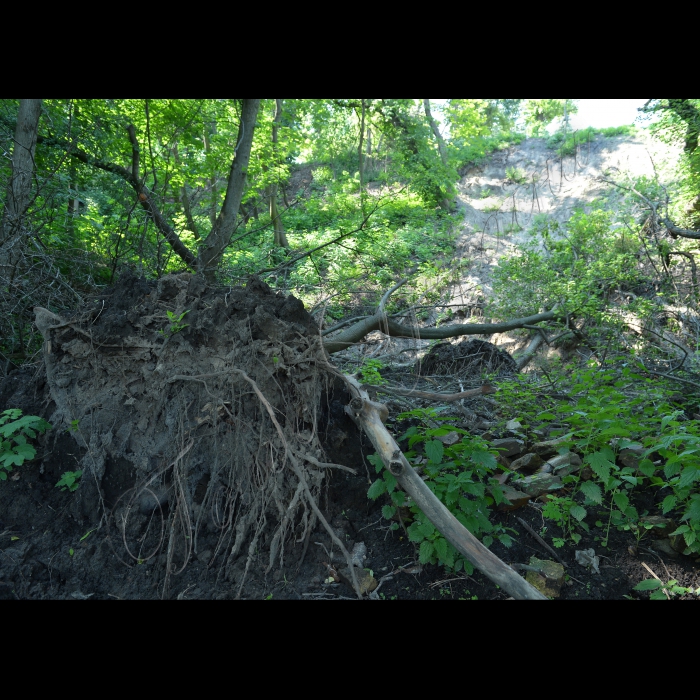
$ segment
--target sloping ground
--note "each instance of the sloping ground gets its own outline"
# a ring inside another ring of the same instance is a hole
[[[664,183],[673,176],[673,167],[681,152],[679,148],[661,143],[641,131],[633,136],[604,137],[598,134],[589,142],[579,146],[575,155],[559,157],[543,138],[531,138],[490,156],[483,165],[471,167],[458,183],[458,203],[463,215],[463,222],[454,257],[444,265],[459,268],[459,282],[445,287],[442,301],[425,321],[433,326],[448,309],[453,315],[443,322],[489,321],[483,315],[483,308],[492,296],[492,273],[501,258],[513,255],[517,245],[527,240],[529,228],[537,215],[544,215],[561,224],[566,223],[576,209],[588,209],[594,200],[613,211],[621,200],[620,191],[596,179],[603,176],[620,181],[627,175],[653,177],[656,172]],[[373,332],[365,344],[343,354],[355,359],[405,352],[404,358],[413,359],[424,352],[431,341],[410,339],[388,338]],[[528,341],[521,335],[505,333],[491,337],[489,341],[506,347],[511,353],[521,350]],[[522,183],[513,182],[506,173],[512,168],[525,178]]]
[[[479,285],[487,297],[491,290],[491,271],[500,257],[511,253],[515,245],[526,240],[528,229],[536,215],[543,214],[560,223],[567,222],[575,209],[588,207],[594,199],[608,195],[611,209],[619,199],[619,193],[608,185],[596,179],[603,175],[619,180],[624,175],[653,177],[656,169],[663,182],[670,175],[681,150],[659,143],[643,132],[637,135],[606,138],[598,134],[590,143],[579,146],[575,155],[560,157],[540,138],[527,139],[520,144],[494,154],[484,166],[471,168],[458,184],[459,202],[464,212],[464,229],[458,243],[458,257],[467,257],[475,262],[462,282],[463,289]],[[516,168],[526,179],[520,184],[510,181],[505,170]],[[463,297],[468,304],[474,299],[468,295],[462,296],[459,289],[455,289],[455,303]]]

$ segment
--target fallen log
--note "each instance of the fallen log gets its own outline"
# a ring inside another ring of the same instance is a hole
[[[487,394],[494,393],[498,390],[487,382],[480,387],[463,391],[458,393],[451,393],[429,392],[418,390],[412,390],[399,387],[363,384],[361,388],[371,390],[375,393],[380,392],[399,396],[420,398],[448,402],[452,402]]]
[[[465,335],[489,335],[495,333],[501,333],[546,321],[554,320],[566,316],[556,311],[549,311],[543,313],[499,323],[476,323],[451,325],[438,328],[421,328],[399,324],[380,312],[361,320],[332,339],[324,340],[323,344],[326,351],[330,354],[344,350],[361,340],[364,336],[373,331],[379,330],[393,337],[401,337],[419,339],[443,339]]]
[[[433,493],[411,466],[393,438],[383,424],[382,415],[386,416],[386,408],[372,401],[354,378],[344,375],[353,397],[345,411],[367,435],[387,468],[394,475],[402,489],[410,496],[430,521],[456,549],[489,578],[516,599],[546,600],[547,598],[495,555],[467,530]]]

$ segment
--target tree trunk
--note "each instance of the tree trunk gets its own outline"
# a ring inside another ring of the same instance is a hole
[[[364,200],[363,196],[364,190],[364,173],[363,144],[365,125],[365,100],[361,99],[361,113],[360,132],[358,148],[359,168],[360,194],[361,209],[364,211]]]
[[[440,156],[443,166],[448,167],[448,157],[445,142],[439,130],[438,126],[431,113],[429,99],[424,99],[423,101],[426,117],[432,131],[436,139]],[[454,199],[446,196],[441,200],[440,207],[450,212],[454,207]]]
[[[429,99],[425,99],[423,100],[426,117],[437,142],[438,148],[443,165],[447,167],[448,162],[446,146],[437,124],[432,115],[430,107]]]
[[[5,205],[0,226],[0,283],[4,285],[12,283],[16,267],[21,257],[25,242],[24,218],[29,205],[34,169],[34,159],[42,100],[20,100],[13,150],[11,179],[7,189]]]
[[[456,549],[489,578],[516,599],[545,600],[547,598],[489,550],[465,528],[435,495],[414,470],[381,420],[388,415],[386,406],[373,402],[352,376],[345,378],[354,395],[346,411],[366,433],[386,467],[396,479],[400,486],[413,500],[428,519]]]
[[[243,100],[243,104],[238,137],[229,175],[224,203],[213,227],[196,255],[186,246],[172,227],[166,220],[150,192],[138,179],[139,147],[134,128],[130,126],[127,130],[132,146],[132,167],[128,169],[115,163],[98,160],[79,148],[70,143],[65,143],[64,147],[71,156],[86,164],[118,175],[128,183],[137,194],[140,204],[153,220],[158,230],[174,251],[188,267],[204,274],[209,281],[213,281],[215,271],[232,236],[235,229],[240,205],[245,188],[246,178],[256,121],[260,100]]]
[[[421,155],[421,150],[417,135],[412,132],[411,125],[407,117],[401,114],[399,110],[389,105],[389,109],[385,110],[380,109],[380,113],[390,122],[393,127],[402,133],[404,141],[408,151],[425,167],[431,166]],[[446,193],[442,187],[435,185],[434,195],[436,200],[441,208],[447,211],[452,211],[454,208],[454,194]],[[453,189],[451,185],[449,189]]]
[[[211,279],[217,266],[221,259],[234,231],[241,201],[244,191],[256,120],[260,103],[260,99],[245,99],[243,103],[238,141],[229,176],[225,199],[215,224],[205,241],[197,261],[197,270]]]
[[[217,198],[216,185],[217,181],[215,172],[214,174],[213,172],[211,178],[209,178],[209,182],[211,189],[211,203],[209,211],[209,216],[212,227],[214,227],[216,220]],[[211,122],[211,131],[208,133],[205,126],[204,139],[205,151],[207,155],[210,153],[211,147],[209,136],[217,133],[216,128],[216,122]]]
[[[344,350],[360,341],[371,331],[379,330],[393,337],[400,337],[420,339],[443,339],[465,335],[475,335],[501,333],[547,321],[554,320],[563,316],[560,312],[553,310],[547,312],[499,323],[476,323],[445,326],[438,328],[420,328],[400,325],[380,312],[355,324],[340,333],[332,339],[324,341],[324,347],[329,354]]]
[[[274,244],[279,247],[289,248],[289,244],[284,229],[283,223],[280,217],[277,204],[278,182],[270,183],[268,188],[269,210],[274,229]],[[277,166],[277,155],[278,129],[282,116],[282,100],[276,99],[276,109],[272,127],[272,133],[273,155]]]

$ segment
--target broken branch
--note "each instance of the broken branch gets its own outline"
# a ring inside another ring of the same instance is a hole
[[[371,389],[375,391],[401,396],[414,397],[449,402],[458,401],[462,399],[497,392],[496,388],[487,383],[478,388],[468,390],[458,393],[443,393],[429,392],[417,390],[410,390],[398,387],[391,387],[365,384],[361,385],[363,389]]]
[[[368,436],[386,466],[395,477],[400,486],[414,501],[424,514],[452,545],[490,579],[517,599],[546,600],[544,596],[490,551],[466,529],[433,493],[412,467],[382,423],[379,412],[353,377],[345,376],[346,381],[351,392],[354,396],[346,410]]]
[[[402,337],[418,339],[444,339],[464,335],[488,335],[496,333],[501,333],[542,322],[557,319],[565,315],[553,310],[547,312],[499,323],[480,323],[452,325],[439,328],[420,328],[412,326],[404,326],[378,313],[358,322],[332,339],[324,341],[324,347],[329,354],[341,351],[360,341],[369,333],[376,330],[380,330],[393,337]]]

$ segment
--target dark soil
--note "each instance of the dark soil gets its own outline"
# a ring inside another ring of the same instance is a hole
[[[308,456],[354,468],[356,475],[330,468],[317,479],[307,462],[306,474],[323,514],[348,549],[361,541],[368,547],[366,565],[380,581],[379,599],[506,599],[507,595],[477,571],[469,576],[418,564],[417,550],[402,529],[393,530],[381,514],[382,500],[370,501],[365,494],[375,474],[365,458],[374,451],[342,410],[349,399],[341,387],[299,358],[313,358],[314,325],[298,301],[275,294],[253,279],[245,289],[206,290],[196,278],[180,275],[152,284],[126,274],[112,291],[75,313],[72,325],[44,332],[52,352],[46,363],[22,367],[0,382],[0,411],[10,407],[49,419],[55,427],[37,440],[37,458],[15,469],[0,486],[0,599],[232,599],[353,599],[355,594],[343,583],[325,583],[333,569],[346,563],[302,497],[293,505],[298,482],[287,470],[275,482],[269,459],[281,459],[282,449],[255,393],[246,384],[206,382],[167,383],[174,374],[210,375],[215,358],[235,357],[235,366],[246,370],[273,404],[290,445],[293,434],[303,435]],[[558,549],[569,578],[561,593],[561,599],[612,599],[649,597],[631,589],[649,575],[644,562],[662,579],[676,578],[681,586],[700,587],[700,570],[688,557],[656,553],[627,533],[611,530],[606,548],[603,530],[593,527],[577,546]],[[553,558],[516,520],[521,517],[550,544],[563,533],[541,515],[541,504],[533,502],[519,510],[495,513],[493,519],[516,531],[511,549],[497,542],[490,549],[507,563],[528,564],[530,557]],[[179,315],[186,307],[188,327],[166,340],[158,331],[172,321],[149,324],[160,306]],[[601,559],[599,575],[575,562],[574,550],[592,548]],[[63,472],[84,469],[80,487],[74,494],[54,487]],[[468,353],[491,363],[491,369],[507,368],[507,362],[481,342]],[[254,507],[259,492],[271,495],[245,528],[239,525]],[[657,501],[639,494],[639,512],[660,514]],[[163,378],[156,380],[149,375],[165,357],[169,363]],[[238,452],[259,471],[245,469],[232,458]],[[189,439],[194,443],[185,458],[175,459]],[[290,522],[281,530],[281,515],[290,508]],[[478,413],[482,398],[471,403]]]
[[[64,432],[50,452],[17,470],[19,480],[3,482],[0,494],[0,599],[137,599],[162,598],[165,566],[155,557],[140,565],[129,565],[119,547],[112,548],[105,528],[90,532],[96,524],[74,518],[69,505],[76,496],[53,487],[61,472],[74,469],[76,457],[73,438]],[[360,458],[358,475],[334,474],[321,498],[322,510],[349,549],[356,542],[364,542],[368,551],[367,565],[378,579],[392,574],[378,589],[381,600],[505,599],[509,596],[476,570],[471,576],[449,573],[439,566],[419,566],[416,548],[401,530],[393,532],[381,514],[381,502],[367,500],[368,474]],[[700,587],[700,569],[684,556],[675,561],[641,546],[635,555],[628,550],[636,544],[633,535],[611,530],[607,549],[599,545],[604,533],[594,527],[577,548],[593,548],[601,558],[599,575],[575,562],[573,546],[556,550],[565,563],[569,580],[562,590],[561,599],[602,600],[648,597],[631,589],[640,581],[651,576],[641,563],[645,562],[664,581],[675,577],[681,586]],[[269,558],[262,552],[255,559],[241,593],[243,599],[354,599],[353,593],[344,583],[323,584],[329,575],[326,563],[340,567],[345,564],[325,531],[317,525],[300,569],[297,565],[303,545],[297,543],[290,549],[288,565],[265,574]],[[200,541],[198,551],[182,574],[171,578],[169,597],[191,599],[232,599],[238,595],[238,585],[225,579],[219,563],[209,561],[216,539],[207,536]],[[542,559],[554,559],[516,520],[519,516],[539,534],[546,525],[545,541],[562,534],[559,529],[543,519],[536,505],[494,516],[496,520],[518,532],[510,549],[495,542],[490,549],[507,563],[528,563],[532,555]],[[38,404],[27,405],[27,412],[40,413]]]
[[[467,375],[479,376],[484,373],[503,374],[508,374],[516,371],[516,364],[511,355],[502,349],[487,341],[475,338],[454,343],[444,342],[436,344],[425,357],[417,363],[416,371],[425,374],[456,375],[462,376]]]

